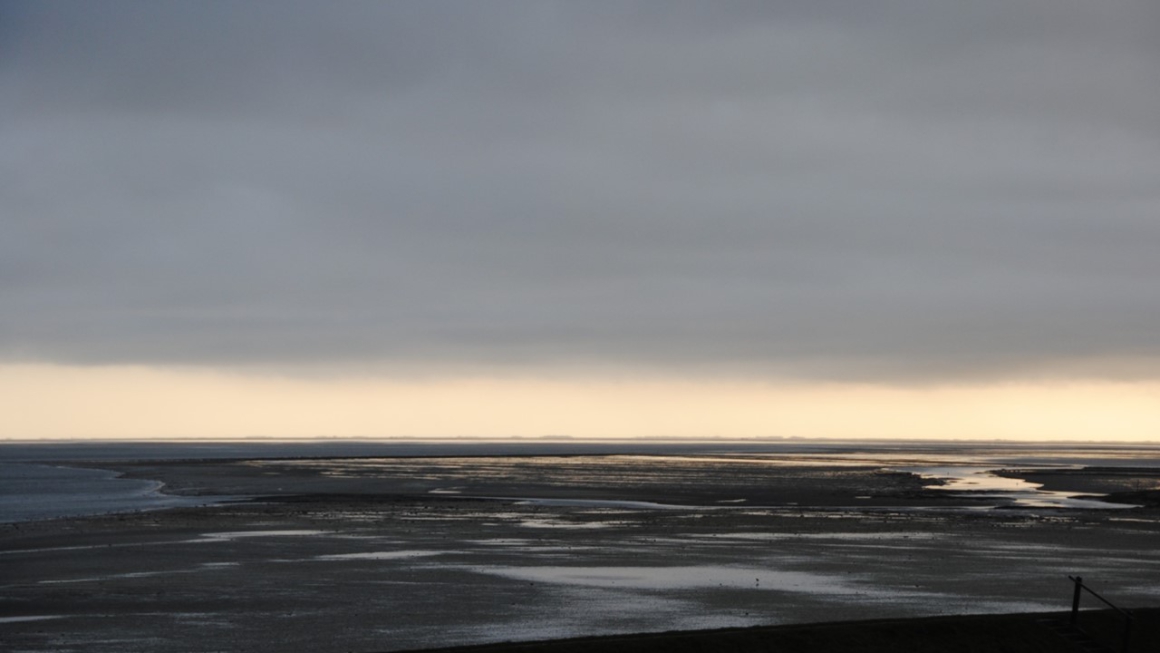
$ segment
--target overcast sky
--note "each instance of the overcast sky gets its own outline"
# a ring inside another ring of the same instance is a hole
[[[1160,357],[1160,4],[1155,1],[652,2],[15,2],[0,4],[0,357],[9,362],[294,368],[369,366],[383,371],[594,368],[843,381],[907,382],[1038,377],[1158,378]]]

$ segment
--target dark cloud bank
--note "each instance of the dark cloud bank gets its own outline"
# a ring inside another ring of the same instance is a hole
[[[969,378],[1034,374],[1155,376],[1160,343],[1160,2],[943,2],[368,3],[150,2],[7,2],[0,6],[0,351],[6,359],[79,363],[488,365],[624,365],[685,373],[711,370],[835,379]]]

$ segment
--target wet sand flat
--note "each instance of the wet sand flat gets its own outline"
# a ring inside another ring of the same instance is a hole
[[[196,494],[263,495],[261,499],[207,507],[4,525],[0,533],[2,637],[9,649],[28,651],[131,651],[252,650],[382,651],[605,634],[988,612],[1053,611],[1070,606],[1069,574],[1081,574],[1128,607],[1160,604],[1160,515],[1154,510],[982,510],[973,502],[932,493],[912,476],[856,465],[828,466],[758,465],[739,460],[660,467],[647,458],[568,457],[551,462],[529,459],[350,459],[343,461],[183,461],[119,464],[120,471],[166,482],[171,491]]]

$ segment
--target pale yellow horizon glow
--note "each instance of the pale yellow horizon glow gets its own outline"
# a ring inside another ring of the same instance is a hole
[[[388,437],[403,438],[572,436],[577,438],[688,437],[758,438],[762,437],[1023,440],[1160,442],[1160,382],[1089,381],[986,384],[931,387],[709,380],[611,379],[459,378],[416,380],[358,378],[316,379],[236,374],[201,370],[134,367],[86,367],[22,364],[0,366],[0,439],[152,439],[250,437]]]

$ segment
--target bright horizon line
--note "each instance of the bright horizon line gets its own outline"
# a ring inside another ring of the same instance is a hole
[[[1072,439],[1044,440],[1004,438],[939,438],[788,436],[571,436],[564,435],[530,436],[475,436],[471,435],[427,437],[404,436],[183,436],[161,437],[54,437],[34,438],[0,437],[0,444],[79,443],[92,444],[109,443],[178,444],[219,443],[333,443],[352,442],[378,444],[407,443],[530,443],[622,444],[641,443],[674,444],[751,443],[786,444],[799,443],[902,443],[910,445],[976,444],[1032,445],[1036,446],[1059,445],[1095,445],[1160,446],[1160,440],[1078,440]]]
[[[1160,381],[1116,382],[1111,381],[1019,382],[930,387],[715,379],[471,377],[433,379],[333,378],[239,375],[220,371],[134,367],[92,367],[0,364],[0,440],[141,440],[357,438],[434,440],[443,439],[522,439],[553,436],[584,440],[655,438],[683,440],[708,439],[902,440],[907,441],[1148,442],[1160,441]]]

